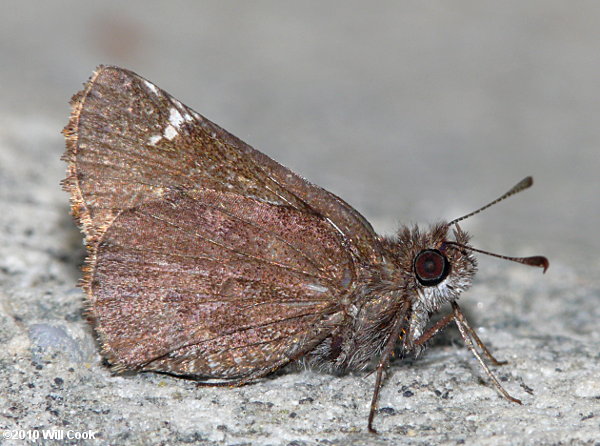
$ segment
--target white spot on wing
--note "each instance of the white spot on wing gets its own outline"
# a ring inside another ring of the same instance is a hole
[[[158,95],[158,91],[157,87],[153,84],[145,80],[143,80],[144,83],[149,90],[156,95]]]
[[[178,133],[177,131],[172,125],[169,125],[165,128],[164,133],[164,137],[168,139],[169,140],[171,140],[176,137]]]
[[[189,113],[187,108],[178,100],[174,98],[170,97],[169,99],[171,102],[176,108],[183,117],[184,121],[190,122],[194,121],[194,119],[190,113]],[[171,111],[171,116],[173,116],[173,111]]]
[[[184,121],[184,119],[180,112],[175,108],[171,108],[170,110],[169,121],[174,128],[177,130]]]
[[[324,293],[330,290],[326,287],[322,285],[315,283],[311,284],[306,284],[306,287],[311,290],[321,293]]]
[[[150,145],[154,145],[159,142],[162,138],[162,136],[157,134],[150,137],[148,142],[149,142]]]

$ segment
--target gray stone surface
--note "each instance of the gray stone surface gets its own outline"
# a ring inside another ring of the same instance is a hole
[[[600,3],[510,0],[502,2],[140,2],[2,2],[0,34],[0,431],[42,432],[48,429],[95,433],[97,440],[69,440],[73,444],[363,444],[600,445],[599,212],[600,125]],[[458,216],[495,197],[525,175],[534,175],[536,187],[466,222],[463,227],[473,233],[475,246],[515,255],[546,254],[552,263],[548,273],[480,256],[481,270],[473,288],[460,299],[470,320],[495,353],[511,363],[496,370],[509,392],[524,400],[521,407],[500,399],[453,330],[441,335],[421,359],[394,362],[381,396],[377,437],[366,433],[366,420],[375,376],[363,374],[336,377],[309,371],[287,371],[242,389],[197,388],[193,382],[155,374],[114,375],[103,365],[92,333],[83,316],[83,295],[75,286],[84,252],[80,235],[68,215],[67,197],[57,185],[64,174],[62,130],[68,115],[67,101],[99,63],[113,63],[135,70],[262,151],[345,198],[368,217],[381,232],[391,232],[401,222],[428,222]],[[23,443],[0,439],[3,444]]]

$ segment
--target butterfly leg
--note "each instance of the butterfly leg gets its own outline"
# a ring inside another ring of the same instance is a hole
[[[484,346],[482,342],[469,325],[460,308],[456,302],[452,302],[454,320],[464,341],[466,346],[478,361],[500,394],[509,401],[522,404],[520,400],[511,396],[503,387],[484,361],[480,354],[475,347],[473,340],[480,347],[486,356],[495,363],[499,363],[491,354],[488,349]]]
[[[417,346],[422,346],[446,327],[450,322],[455,321],[456,316],[453,312],[444,317],[422,334],[414,343]],[[459,310],[461,319],[464,327],[470,336],[488,359],[495,365],[504,365],[508,363],[508,361],[500,361],[495,358],[476,333],[467,322],[462,311]]]
[[[504,365],[508,364],[508,361],[500,361],[496,359],[485,345],[481,340],[475,331],[468,323],[464,315],[460,309],[457,304],[458,311],[460,315],[461,321],[464,327],[467,331],[471,337],[482,351],[487,358],[491,361],[491,363],[497,366]]]
[[[417,346],[422,346],[446,327],[449,323],[453,321],[455,317],[453,313],[447,315],[442,319],[428,329],[413,343]]]
[[[405,317],[398,317],[395,322],[390,335],[383,350],[378,364],[376,370],[376,378],[375,387],[371,403],[368,421],[368,428],[369,432],[377,434],[377,432],[373,427],[373,423],[380,391],[383,381],[383,375],[395,348],[397,340],[406,322]]]

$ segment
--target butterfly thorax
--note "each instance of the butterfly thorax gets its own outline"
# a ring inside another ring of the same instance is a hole
[[[409,353],[415,349],[415,341],[422,335],[433,313],[439,311],[442,305],[456,300],[463,291],[470,287],[476,268],[475,258],[467,251],[448,246],[448,226],[441,223],[432,226],[428,231],[422,231],[417,227],[402,227],[394,237],[384,237],[380,239],[384,254],[381,263],[363,266],[361,275],[366,277],[354,292],[351,311],[347,312],[348,323],[328,337],[313,353],[309,362],[327,370],[340,372],[365,368],[375,358],[379,356],[391,334],[395,321],[401,318],[403,325],[398,343],[400,353]],[[469,236],[461,230],[454,230],[454,240],[464,245],[468,243]]]

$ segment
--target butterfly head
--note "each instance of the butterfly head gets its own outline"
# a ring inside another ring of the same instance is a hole
[[[413,296],[417,296],[415,303],[427,312],[436,312],[442,304],[456,300],[463,291],[470,287],[477,268],[476,258],[472,255],[476,252],[532,266],[542,267],[545,272],[550,262],[543,256],[523,257],[504,256],[472,247],[469,243],[470,236],[459,227],[458,222],[470,217],[516,193],[528,188],[532,185],[532,177],[527,177],[497,199],[466,215],[446,223],[440,223],[423,232],[417,227],[412,228],[404,227],[400,229],[394,244],[396,248],[399,269],[409,276],[402,281],[405,287],[414,291]]]
[[[426,312],[436,312],[443,303],[456,300],[463,291],[470,287],[474,275],[477,269],[477,264],[468,244],[469,240],[469,235],[458,227],[450,229],[446,223],[435,224],[424,232],[415,226],[411,228],[405,227],[401,228],[398,234],[395,245],[400,250],[397,260],[402,263],[400,270],[406,273],[403,282],[405,287],[411,290],[416,299],[415,304],[421,305]],[[454,243],[460,244],[461,248],[457,248]]]

